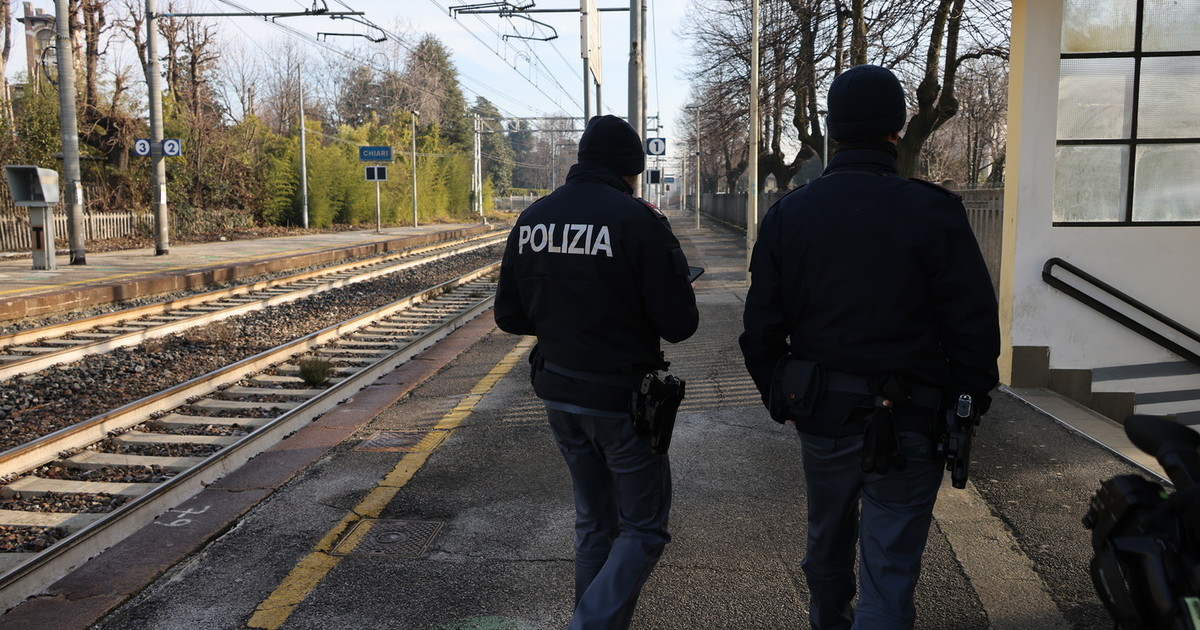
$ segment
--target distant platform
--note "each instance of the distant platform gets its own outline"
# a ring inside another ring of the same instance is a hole
[[[362,230],[169,246],[167,255],[157,256],[151,248],[85,254],[87,265],[68,265],[65,256],[59,255],[55,270],[32,270],[32,259],[27,257],[0,257],[0,323],[53,315],[73,310],[184,290],[194,290],[216,283],[409,248],[484,232],[494,228],[477,224],[434,224],[420,227],[392,227],[380,231]]]

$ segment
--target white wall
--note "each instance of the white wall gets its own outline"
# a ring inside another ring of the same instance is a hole
[[[1051,368],[1092,368],[1179,359],[1173,355],[1045,283],[1040,274],[1047,259],[1058,256],[1193,330],[1200,330],[1200,226],[1052,227],[1054,187],[1056,119],[1062,0],[1014,1],[1014,62],[1023,61],[1021,69],[1014,67],[1014,78],[1021,78],[1021,86],[1013,91],[1009,106],[1021,108],[1010,113],[1009,172],[1006,201],[1006,218],[1005,269],[1011,276],[1001,289],[1012,346],[1049,346]]]

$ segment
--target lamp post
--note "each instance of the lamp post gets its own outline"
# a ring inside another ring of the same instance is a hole
[[[758,228],[758,167],[760,135],[761,131],[759,105],[760,60],[759,55],[759,0],[751,0],[751,29],[750,76],[748,165],[746,255],[746,282],[749,287],[751,279],[750,266],[753,248],[757,240]]]
[[[689,189],[688,184],[688,167],[689,157],[686,153],[682,156],[681,165],[681,185],[678,192],[679,196],[679,206],[681,211],[685,209],[686,205],[686,198]]]
[[[418,204],[417,181],[416,127],[419,114],[419,110],[412,110],[412,137],[411,141],[412,155],[411,163],[412,179],[412,200],[413,222],[414,228],[418,227]]]
[[[696,158],[696,167],[695,188],[696,192],[695,213],[695,228],[700,229],[700,153],[701,149],[700,132],[700,121],[701,107],[698,105],[687,105],[684,109],[690,109],[695,111],[695,142],[696,148],[695,152]]]
[[[829,158],[828,152],[829,148],[828,125],[827,110],[822,109],[817,112],[822,118],[822,132],[823,142],[822,165],[822,171],[828,166]]]

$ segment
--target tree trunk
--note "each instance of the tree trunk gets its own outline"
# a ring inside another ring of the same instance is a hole
[[[852,21],[851,54],[850,65],[855,66],[867,63],[867,32],[865,18],[865,0],[852,0]]]
[[[11,140],[15,143],[17,139],[15,120],[12,105],[10,86],[7,77],[7,66],[11,55],[12,39],[12,26],[11,3],[4,2],[0,4],[0,20],[3,24],[0,34],[0,83],[0,113],[4,123],[8,128]]]
[[[898,145],[900,175],[911,176],[917,171],[917,159],[925,142],[933,132],[958,112],[958,102],[954,92],[954,79],[958,64],[957,53],[958,32],[961,24],[962,10],[965,0],[940,0],[932,25],[922,81],[916,90],[917,111],[910,120],[904,135]],[[943,39],[945,39],[945,66],[942,73],[942,83],[939,84],[939,69],[943,55]]]
[[[98,87],[98,71],[101,35],[105,25],[105,2],[101,0],[83,0],[80,5],[79,19],[72,18],[72,29],[79,28],[84,36],[82,56],[83,66],[84,87],[83,91],[84,109],[93,108],[99,108]]]

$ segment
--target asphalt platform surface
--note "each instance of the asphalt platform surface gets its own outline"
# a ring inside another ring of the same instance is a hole
[[[477,320],[471,342],[432,376],[359,420],[360,424],[246,511],[205,535],[191,552],[94,624],[96,630],[371,629],[465,630],[565,628],[571,613],[573,517],[569,476],[528,380],[527,342]],[[743,367],[737,345],[745,287],[743,235],[716,225],[695,230],[690,215],[673,218],[692,263],[708,268],[697,284],[702,323],[695,337],[666,349],[674,373],[689,382],[671,449],[674,496],[671,524],[673,540],[646,586],[633,625],[640,629],[806,629],[807,588],[799,566],[805,543],[805,499],[796,431],[769,420]],[[1013,394],[1002,390],[979,432],[972,482],[966,490],[943,488],[917,594],[918,628],[929,630],[1111,628],[1088,579],[1089,535],[1079,522],[1101,479],[1140,470]],[[58,591],[17,619],[29,630],[74,627],[64,621],[72,595]],[[353,532],[364,519],[370,531]]]

